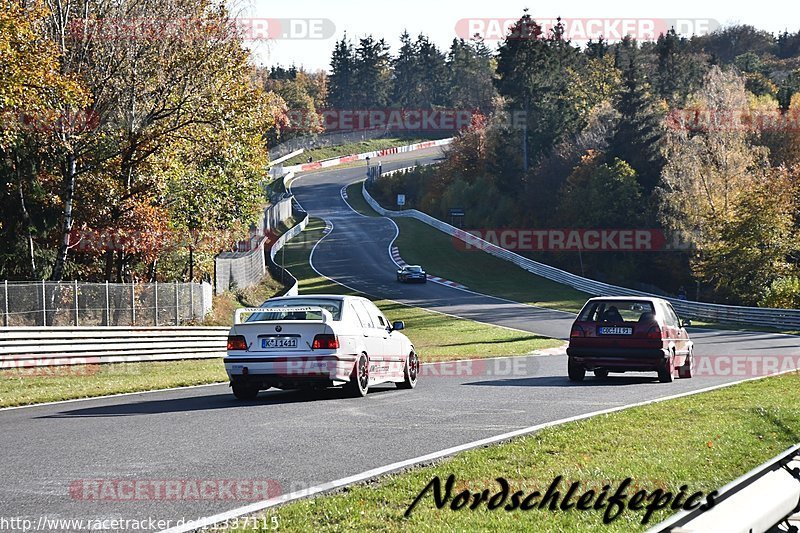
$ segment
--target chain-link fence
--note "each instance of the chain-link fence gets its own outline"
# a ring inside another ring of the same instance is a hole
[[[48,282],[16,282],[4,281],[0,287],[0,311],[3,317],[3,326],[162,326],[183,325],[203,318],[211,308],[212,287],[207,283],[148,283],[144,284],[128,283]]]

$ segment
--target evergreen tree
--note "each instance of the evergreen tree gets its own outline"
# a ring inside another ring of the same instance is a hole
[[[654,82],[654,89],[657,95],[664,99],[671,105],[679,106],[684,104],[687,96],[698,89],[708,66],[701,55],[692,53],[689,48],[689,41],[685,38],[678,35],[673,28],[666,33],[659,36],[655,46],[657,64]]]
[[[491,110],[492,102],[497,93],[493,84],[493,79],[495,64],[492,54],[480,37],[468,42],[463,39],[454,39],[448,54],[447,65],[448,76],[447,85],[448,94],[447,105],[456,109],[479,110],[485,113]]]
[[[353,97],[353,107],[360,109],[380,108],[388,106],[389,91],[390,91],[391,61],[388,44],[383,39],[377,40],[371,35],[361,39],[355,51],[355,64],[352,89]]]
[[[519,141],[510,144],[521,146],[523,153],[523,170],[527,171],[530,165],[545,155],[560,141],[580,131],[585,123],[585,111],[577,97],[576,88],[580,80],[581,58],[580,50],[563,37],[563,25],[559,22],[552,31],[551,35],[543,39],[541,27],[526,13],[515,25],[498,51],[497,77],[497,90],[510,101],[510,111],[523,113],[527,120],[521,132],[517,127],[511,130],[512,135],[521,135]]]
[[[418,75],[416,60],[417,50],[407,31],[404,31],[400,38],[401,42],[401,47],[397,56],[393,61],[393,74],[392,83],[391,102],[393,106],[401,108],[407,108],[411,107],[411,102],[413,98],[413,94],[417,83]]]
[[[352,108],[354,103],[353,99],[355,60],[352,43],[348,39],[346,33],[341,41],[337,42],[332,53],[331,64],[331,71],[328,83],[328,93],[327,102],[329,107],[336,109],[345,109]]]
[[[413,104],[415,108],[430,108],[445,105],[446,101],[446,92],[447,74],[444,54],[426,36],[419,34],[416,44],[417,56],[417,67],[419,75],[415,100]]]
[[[654,106],[649,86],[640,63],[640,58],[635,41],[625,42],[617,56],[620,61],[624,56],[627,63],[623,69],[623,78],[622,89],[615,106],[620,115],[620,119],[608,149],[608,161],[617,158],[628,163],[635,171],[646,194],[650,193],[658,183],[659,177],[664,164],[660,151],[663,132],[661,125],[661,119]]]

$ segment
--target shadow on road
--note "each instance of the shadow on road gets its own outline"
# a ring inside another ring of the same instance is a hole
[[[343,402],[360,400],[347,398],[341,389],[329,389],[317,391],[282,391],[274,389],[267,391],[262,391],[254,401],[239,401],[229,393],[160,400],[150,400],[67,410],[51,415],[37,418],[70,418],[117,417],[226,409],[247,409],[258,408],[263,406],[339,400]],[[371,389],[366,400],[384,392],[396,391],[395,387]]]
[[[631,376],[612,376],[605,378],[599,378],[587,376],[585,380],[581,382],[572,382],[565,376],[545,376],[503,379],[465,383],[462,385],[473,386],[516,387],[598,387],[621,386],[654,383],[658,383],[658,379],[655,375],[652,377],[643,375]]]

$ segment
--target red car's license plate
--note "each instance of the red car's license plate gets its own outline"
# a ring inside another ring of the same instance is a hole
[[[633,328],[621,327],[599,327],[599,335],[632,335],[633,331]]]

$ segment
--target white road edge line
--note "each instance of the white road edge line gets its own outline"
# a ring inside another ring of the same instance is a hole
[[[414,458],[398,462],[302,490],[280,496],[235,509],[162,531],[161,533],[185,533],[254,513],[286,503],[335,490],[346,486],[365,481],[416,465],[444,458],[465,451],[537,432],[543,429],[629,409],[717,390],[747,382],[759,380],[797,371],[793,369],[771,375],[755,377],[696,390],[617,407],[596,411],[528,427],[445,449]]]

